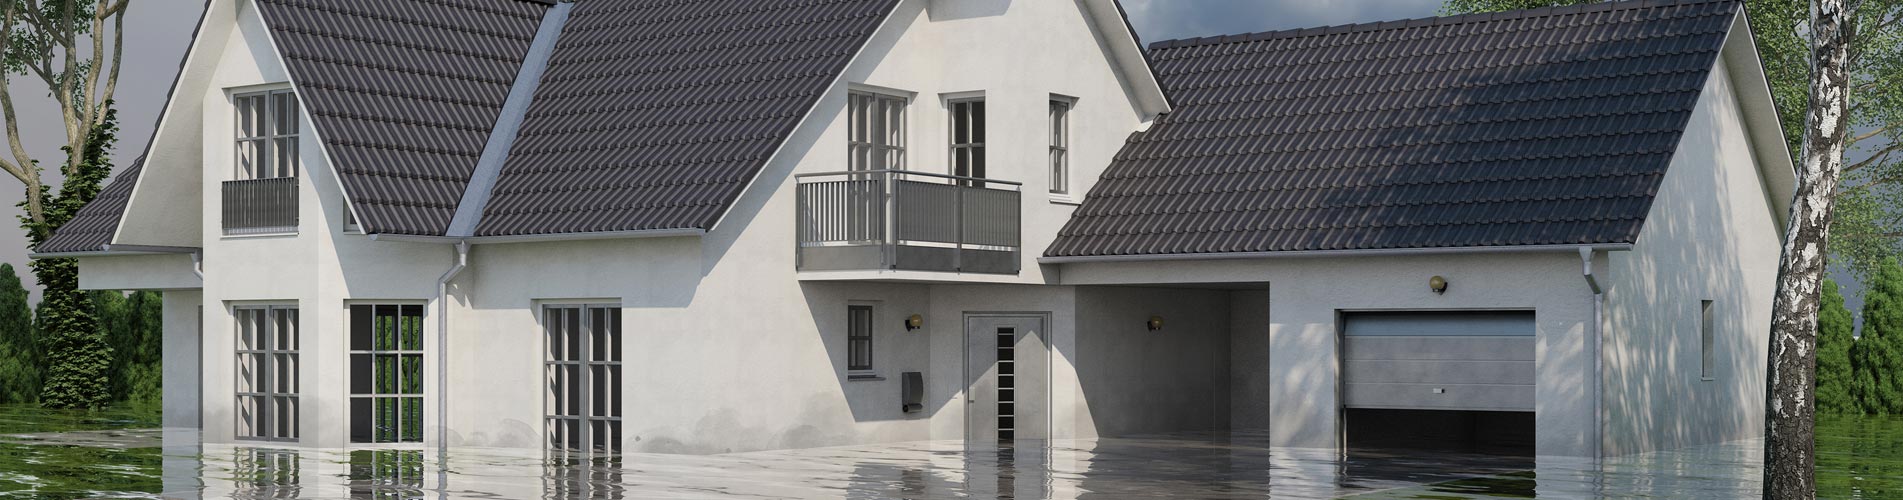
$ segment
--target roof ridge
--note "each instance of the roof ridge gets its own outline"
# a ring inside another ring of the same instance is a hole
[[[1497,12],[1486,12],[1336,25],[1162,40],[1149,44],[1147,49],[1151,51],[1167,49],[1270,40],[1310,36],[1330,35],[1428,26],[1522,19],[1527,18],[1593,12],[1717,3],[1737,3],[1743,0],[1616,0],[1603,2],[1563,6],[1554,6]]]

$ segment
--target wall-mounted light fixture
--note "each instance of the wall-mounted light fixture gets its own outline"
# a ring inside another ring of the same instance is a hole
[[[1146,326],[1149,331],[1158,331],[1164,326],[1164,318],[1160,316],[1152,316],[1147,320]]]
[[[905,319],[904,325],[907,331],[917,330],[922,327],[924,319],[920,314],[914,314]]]
[[[1444,294],[1448,288],[1448,280],[1441,276],[1436,275],[1430,278],[1429,282],[1430,288],[1435,294]]]

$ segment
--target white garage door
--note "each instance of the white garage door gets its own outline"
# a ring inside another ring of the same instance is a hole
[[[1371,312],[1346,314],[1344,318],[1343,361],[1344,404],[1350,408],[1512,411],[1533,411],[1535,395],[1535,325],[1533,312],[1484,312],[1462,311],[1458,312]]]

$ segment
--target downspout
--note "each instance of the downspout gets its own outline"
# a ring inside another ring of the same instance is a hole
[[[1590,329],[1593,351],[1595,380],[1592,385],[1593,391],[1593,411],[1595,418],[1593,453],[1596,463],[1604,457],[1603,450],[1606,420],[1603,405],[1604,367],[1603,348],[1603,324],[1604,290],[1593,270],[1594,249],[1589,246],[1583,246],[1579,248],[1583,269],[1583,278],[1593,294],[1593,315]]]
[[[438,448],[438,471],[446,471],[447,447],[447,356],[449,301],[448,284],[462,272],[467,266],[470,244],[466,241],[459,241],[454,247],[456,255],[455,263],[438,279],[437,307],[437,317],[438,321],[436,351],[438,355],[436,360],[438,405],[436,413],[438,426],[437,440]]]
[[[193,262],[192,271],[201,281],[201,287],[204,278],[203,265],[203,250],[197,250],[190,253],[190,256]]]

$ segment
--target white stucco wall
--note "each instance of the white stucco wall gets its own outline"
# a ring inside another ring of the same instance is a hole
[[[1339,447],[1337,387],[1339,383],[1338,314],[1343,311],[1392,310],[1534,310],[1537,318],[1537,453],[1544,455],[1589,455],[1593,452],[1594,420],[1590,394],[1593,364],[1588,347],[1593,299],[1582,277],[1578,253],[1566,250],[1537,253],[1463,254],[1083,263],[1063,264],[1063,278],[1066,285],[1121,284],[1245,284],[1269,289],[1236,295],[1232,317],[1232,396],[1231,407],[1242,413],[1230,416],[1236,429],[1260,429],[1266,421],[1274,445],[1316,448]],[[1432,294],[1426,282],[1434,275],[1444,276],[1452,283],[1445,295]],[[1262,321],[1267,323],[1267,342],[1254,336]]]
[[[450,286],[448,366],[436,363],[438,310],[432,306],[425,317],[425,443],[435,443],[436,415],[449,415],[449,445],[532,448],[542,446],[542,341],[537,306],[557,302],[621,303],[626,341],[624,409],[628,450],[697,453],[962,437],[962,315],[970,310],[1050,313],[1054,373],[1051,413],[1059,434],[1095,435],[1087,392],[1071,368],[1078,351],[1075,289],[1054,285],[1034,259],[1074,208],[1046,195],[1046,103],[1053,93],[1076,98],[1071,136],[1073,192],[1083,193],[1130,131],[1145,119],[1109,61],[1081,3],[1004,1],[929,7],[926,0],[908,0],[714,231],[702,237],[476,245],[468,269]],[[299,232],[285,235],[222,237],[219,184],[233,178],[231,93],[289,86],[289,78],[249,1],[218,2],[207,24],[204,73],[181,81],[177,124],[202,123],[202,133],[163,139],[161,164],[182,163],[200,169],[178,177],[196,185],[141,197],[138,211],[193,214],[199,226],[171,233],[194,235],[193,241],[154,240],[148,243],[204,247],[204,338],[168,330],[168,344],[196,344],[202,364],[202,407],[207,442],[233,441],[234,329],[230,306],[278,303],[300,307],[301,446],[345,446],[348,424],[347,305],[362,302],[425,303],[435,297],[436,280],[454,261],[449,245],[378,241],[342,230],[343,196],[308,116],[303,123]],[[917,92],[909,113],[911,168],[947,173],[944,94],[982,91],[989,102],[989,176],[1024,182],[1025,271],[1018,276],[886,275],[911,282],[836,281],[794,269],[794,173],[842,170],[846,164],[845,99],[849,81]],[[847,381],[845,366],[845,305],[862,303],[877,305],[876,372],[885,380]],[[1212,334],[1196,356],[1213,357],[1226,340],[1227,298],[1213,296],[1209,305],[1176,303],[1157,306],[1172,318],[1210,317]],[[1203,396],[1179,415],[1152,409],[1136,429],[1159,422],[1216,422],[1222,398]],[[927,409],[919,414],[899,412],[900,372],[926,371]],[[124,284],[141,272],[130,257],[87,259],[97,284]],[[916,312],[928,317],[925,329],[905,332],[899,320]],[[447,369],[450,387],[435,384],[438,369]],[[449,397],[449,408],[435,407],[441,393]]]
[[[1613,254],[1607,298],[1607,453],[1617,455],[1748,438],[1762,434],[1767,340],[1779,255],[1779,231],[1726,62],[1722,60],[1704,90],[1633,251]],[[1715,363],[1710,381],[1701,378],[1700,306],[1702,300],[1713,300]]]

